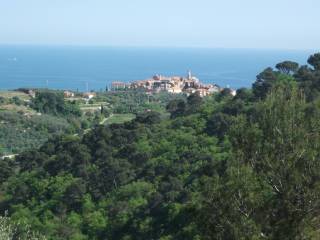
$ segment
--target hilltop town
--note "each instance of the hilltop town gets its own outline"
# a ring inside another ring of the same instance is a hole
[[[156,93],[163,91],[176,94],[181,93],[185,93],[188,95],[193,93],[197,93],[203,97],[214,93],[218,93],[224,89],[215,84],[205,84],[201,83],[199,79],[191,74],[191,70],[186,77],[176,76],[168,77],[160,75],[156,75],[149,79],[135,81],[131,83],[117,82],[113,82],[111,88],[113,90],[141,89],[144,89],[147,93],[151,94]],[[235,90],[230,90],[233,95],[235,94]]]
[[[216,93],[220,92],[227,88],[232,96],[236,95],[236,90],[232,89],[228,87],[224,88],[216,84],[205,84],[201,82],[198,78],[192,75],[191,71],[188,71],[187,76],[172,76],[154,75],[153,77],[143,80],[139,80],[133,81],[128,83],[120,81],[115,81],[111,83],[111,87],[107,87],[107,91],[122,91],[143,90],[148,95],[155,94],[161,92],[165,92],[175,94],[179,94],[183,93],[187,95],[196,93],[203,97]],[[84,92],[77,92],[69,90],[63,90],[64,98],[71,100],[77,100],[82,99],[88,103],[88,101],[97,96],[97,92],[91,90],[91,92],[87,86],[87,90]],[[24,93],[28,95],[32,98],[35,98],[36,92],[40,89],[32,88],[20,88],[15,90],[16,92],[20,92]]]

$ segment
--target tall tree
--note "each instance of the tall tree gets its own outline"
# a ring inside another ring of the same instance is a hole
[[[305,101],[304,95],[295,88],[278,88],[267,97],[266,101],[257,105],[255,117],[234,126],[231,136],[237,161],[242,165],[250,167],[259,176],[260,192],[267,192],[268,201],[261,211],[261,216],[255,220],[263,224],[262,233],[270,239],[304,239],[306,229],[313,227],[313,221],[319,217],[317,209],[320,209],[320,164],[319,160],[320,144],[320,134],[319,111],[306,111],[308,106]]]
[[[276,66],[276,67],[281,73],[288,74],[292,74],[296,72],[299,66],[299,64],[295,62],[289,61],[283,61],[285,62],[278,63]]]
[[[264,99],[268,93],[271,89],[274,83],[276,82],[277,78],[276,74],[273,70],[272,68],[268,68],[266,69],[258,75],[256,81],[252,84],[253,93],[256,99]]]
[[[318,70],[316,71],[320,70],[320,53],[317,53],[309,57],[308,62],[312,67],[313,65],[314,70]]]

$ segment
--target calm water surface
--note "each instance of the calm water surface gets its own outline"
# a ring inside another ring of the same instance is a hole
[[[313,53],[312,51],[256,50],[218,49],[184,49],[162,48],[122,48],[100,47],[24,46],[4,46],[0,47],[0,89],[12,89],[20,87],[46,87],[60,89],[85,90],[88,83],[90,89],[97,90],[103,89],[113,81],[122,81],[129,82],[134,80],[145,79],[156,74],[169,75],[186,75],[189,69],[204,83],[215,83],[221,86],[229,85],[234,88],[245,87],[250,87],[257,74],[267,67],[288,59],[305,64],[309,55]]]

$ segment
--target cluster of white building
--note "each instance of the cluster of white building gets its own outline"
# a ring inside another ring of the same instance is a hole
[[[176,94],[182,93],[186,93],[188,95],[195,93],[197,93],[202,97],[221,92],[225,88],[222,88],[215,84],[205,84],[201,83],[199,79],[191,74],[191,70],[186,77],[177,76],[173,76],[169,77],[160,75],[156,75],[151,78],[143,80],[134,81],[130,83],[120,82],[112,82],[111,89],[109,89],[113,91],[130,90],[136,90],[141,89],[145,91],[149,94],[157,93],[163,91]],[[86,92],[81,94],[84,99],[91,99],[97,95],[93,92]],[[74,93],[70,91],[64,91],[65,98],[71,98],[76,97]],[[231,91],[232,96],[236,94],[236,91],[228,87]]]
[[[191,71],[189,71],[187,77],[182,77],[178,76],[168,77],[160,75],[157,75],[149,79],[143,80],[135,81],[129,84],[121,82],[112,82],[112,90],[133,89],[143,89],[150,93],[156,93],[161,91],[165,91],[171,93],[186,93],[188,94],[197,93],[201,96],[206,96],[215,93],[219,92],[223,89],[214,84],[204,84],[200,82],[198,78],[192,76]]]

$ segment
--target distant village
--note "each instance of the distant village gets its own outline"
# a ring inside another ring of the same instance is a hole
[[[201,83],[199,79],[191,74],[191,70],[186,77],[176,76],[168,77],[160,75],[156,75],[149,79],[135,81],[131,83],[117,82],[113,82],[111,86],[111,90],[115,91],[119,90],[136,89],[143,89],[149,94],[157,93],[163,91],[176,94],[185,93],[189,95],[193,93],[198,93],[202,97],[210,95],[214,93],[218,93],[224,89],[215,84],[205,84]],[[236,91],[230,88],[232,95],[236,95]]]
[[[142,90],[150,95],[161,92],[166,92],[174,94],[178,94],[183,93],[189,95],[195,93],[199,94],[199,96],[203,97],[214,94],[214,93],[218,93],[225,89],[215,84],[207,84],[201,83],[199,79],[191,74],[189,70],[187,76],[183,77],[179,76],[173,76],[169,77],[160,75],[156,75],[149,79],[141,80],[134,81],[130,83],[120,82],[112,82],[110,88],[107,87],[107,91],[121,91],[138,90]],[[81,97],[85,100],[89,100],[96,97],[96,92],[87,90],[86,92],[78,93],[68,90],[64,90],[64,97],[71,99],[77,95],[77,97]],[[32,97],[35,97],[36,90],[32,89],[18,89],[28,94]],[[233,96],[236,95],[236,90],[228,88]]]

